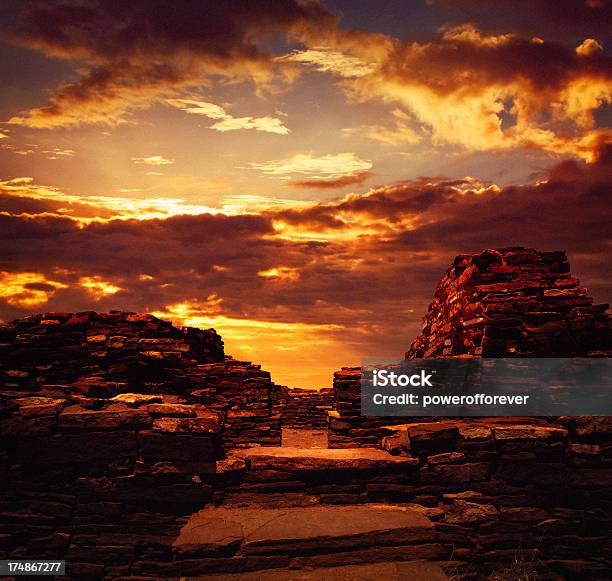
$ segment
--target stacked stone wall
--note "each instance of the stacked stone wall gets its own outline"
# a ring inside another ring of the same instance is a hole
[[[273,401],[280,388],[271,382],[269,373],[261,370],[260,366],[225,357],[221,338],[213,329],[203,330],[186,327],[176,327],[151,315],[121,312],[99,313],[85,312],[81,313],[51,313],[33,316],[0,326],[0,388],[3,401],[27,396],[56,398],[61,404],[60,416],[68,412],[72,406],[94,406],[94,411],[104,408],[115,396],[128,393],[159,394],[165,401],[196,405],[220,415],[221,427],[220,432],[225,448],[242,447],[250,445],[278,445],[280,441],[280,415],[273,410]],[[24,422],[24,433],[31,418],[18,415],[7,418],[5,423]],[[185,423],[181,431],[189,432]]]
[[[97,579],[137,573],[140,562],[171,560],[171,540],[177,535],[184,516],[210,503],[215,496],[216,466],[228,449],[257,445],[280,445],[280,415],[272,412],[273,401],[280,389],[259,366],[225,357],[221,339],[214,330],[180,328],[149,315],[123,312],[89,313],[37,315],[0,326],[0,498],[0,557],[64,558],[70,562],[71,576]]]
[[[0,419],[0,472],[0,558],[66,559],[69,564],[71,578],[101,579],[128,575],[134,562],[145,554],[158,559],[171,554],[171,539],[179,533],[180,517],[202,507],[213,498],[216,459],[223,457],[223,415],[174,395],[124,393],[105,398],[66,393],[52,395],[41,389],[37,396],[22,392],[2,392]]]
[[[523,560],[526,572],[544,567],[566,579],[605,579],[612,561],[610,537],[612,519],[612,417],[563,417],[548,420],[533,418],[500,418],[496,420],[471,418],[393,426],[383,439],[383,446],[392,453],[419,459],[419,469],[412,486],[377,486],[379,497],[389,501],[415,502],[432,508],[430,515],[435,521],[441,542],[453,545],[454,558],[473,562],[481,572],[498,569],[501,564]]]
[[[332,407],[332,400],[333,390],[329,388],[314,390],[282,387],[282,392],[281,415],[282,426],[285,428],[300,429],[321,429],[327,427],[327,416],[328,412]]]
[[[406,357],[415,358],[467,355],[489,357],[543,357],[602,356],[610,353],[611,345],[610,326],[605,304],[595,305],[576,277],[572,276],[565,251],[539,252],[533,249],[518,247],[484,251],[478,255],[458,255],[434,292],[434,298],[423,320],[423,331],[410,347]]]
[[[334,373],[333,388],[332,410],[328,413],[328,443],[330,448],[346,448],[363,447],[376,448],[381,447],[381,438],[382,428],[394,423],[401,424],[406,423],[406,418],[375,417],[361,416],[361,367],[346,367]],[[431,421],[431,418],[423,418],[423,421]]]
[[[612,330],[606,304],[595,305],[577,279],[571,275],[565,252],[539,252],[533,249],[514,247],[485,251],[478,254],[457,256],[434,292],[434,298],[423,320],[423,331],[413,342],[406,354],[406,358],[451,357],[600,357],[612,355]],[[344,368],[334,375],[334,411],[330,414],[329,439],[330,447],[379,446],[380,426],[406,421],[399,418],[362,417],[360,411],[360,368]]]

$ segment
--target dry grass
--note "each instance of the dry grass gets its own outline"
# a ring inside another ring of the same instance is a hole
[[[541,577],[538,572],[537,561],[532,554],[519,551],[515,556],[514,560],[503,570],[494,572],[488,577],[488,581],[541,581]]]

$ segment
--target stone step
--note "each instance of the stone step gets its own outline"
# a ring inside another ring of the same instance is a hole
[[[444,572],[440,566],[435,563],[424,561],[411,561],[409,562],[375,563],[360,565],[351,565],[336,567],[324,567],[305,570],[272,569],[234,574],[209,575],[193,577],[185,577],[183,581],[218,581],[222,579],[226,581],[382,581],[449,581],[449,577]]]
[[[216,500],[227,499],[236,495],[261,496],[267,494],[298,494],[317,497],[322,503],[343,504],[356,504],[365,502],[392,501],[396,499],[381,496],[380,489],[391,482],[401,487],[414,485],[418,480],[418,460],[412,457],[394,456],[384,450],[363,448],[336,449],[287,447],[256,447],[233,452],[231,457],[217,463],[217,472],[223,483],[222,492]]]
[[[227,573],[276,568],[293,568],[332,567],[370,563],[420,560],[443,560],[449,558],[452,547],[438,544],[432,523],[421,512],[400,505],[378,504],[336,506],[332,505],[297,506],[289,508],[253,507],[208,507],[192,515],[173,544],[173,573],[183,575],[197,575],[203,573]]]
[[[393,456],[384,450],[364,448],[340,449],[308,448],[294,447],[255,447],[240,451],[240,455],[252,470],[278,470],[292,472],[299,472],[321,470],[377,470],[393,468],[405,468],[418,464],[418,460],[414,458]]]

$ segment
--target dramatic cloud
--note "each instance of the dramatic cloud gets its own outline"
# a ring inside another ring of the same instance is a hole
[[[567,249],[574,270],[599,301],[610,298],[609,282],[600,274],[607,271],[610,242],[610,211],[608,201],[612,159],[609,147],[600,146],[593,164],[565,160],[530,185],[501,187],[471,178],[452,180],[426,177],[380,187],[329,202],[267,210],[259,214],[174,216],[165,219],[109,221],[85,223],[52,214],[34,198],[29,209],[4,206],[10,196],[0,197],[0,235],[2,287],[14,290],[0,299],[0,317],[6,319],[33,311],[61,309],[116,308],[153,311],[175,320],[218,328],[235,355],[252,358],[270,367],[280,382],[299,372],[318,384],[328,384],[332,369],[342,364],[357,363],[363,355],[400,355],[419,330],[419,320],[442,273],[456,254],[500,246],[527,245],[544,250]],[[282,348],[297,344],[297,351]]]
[[[612,66],[597,33],[604,29],[610,13],[607,0],[582,2],[562,1],[552,9],[544,0],[524,4],[518,0],[502,0],[503,14],[528,10],[543,27],[545,18],[592,27],[579,39],[549,39],[536,33],[524,36],[514,31],[498,33],[499,23],[490,26],[492,10],[483,0],[462,0],[466,16],[477,23],[446,25],[431,41],[405,41],[367,31],[339,28],[337,18],[318,1],[229,0],[213,3],[190,0],[171,7],[161,0],[136,0],[119,9],[113,0],[87,0],[76,4],[67,0],[25,3],[21,16],[6,34],[11,41],[78,64],[81,78],[56,89],[47,105],[13,117],[10,122],[37,127],[91,123],[115,124],[126,120],[126,114],[162,100],[191,113],[207,116],[215,122],[209,128],[220,132],[244,129],[286,135],[290,131],[279,117],[235,117],[216,104],[180,98],[188,89],[209,86],[213,81],[253,79],[260,88],[278,86],[278,79],[291,80],[300,67],[338,76],[351,101],[373,99],[400,105],[412,118],[393,127],[384,122],[364,124],[361,135],[392,145],[413,144],[426,138],[436,146],[452,145],[478,151],[532,148],[590,159],[605,130],[599,128],[594,114],[612,101]],[[281,57],[264,48],[272,46],[287,53]],[[433,4],[439,10],[447,4],[441,0]]]
[[[319,31],[335,26],[335,17],[317,1],[237,0],[220,0],[214,1],[186,0],[177,4],[161,0],[135,0],[119,4],[113,0],[86,0],[77,3],[67,0],[53,2],[24,2],[20,20],[3,35],[16,44],[37,50],[48,56],[78,62],[81,79],[56,88],[46,106],[33,109],[11,119],[12,123],[38,127],[50,127],[88,123],[115,124],[125,120],[127,112],[148,107],[153,101],[173,96],[177,89],[204,85],[211,74],[233,79],[252,79],[261,84],[271,83],[275,75],[273,56],[262,47],[269,39],[300,38],[311,30]]]
[[[344,78],[343,86],[353,100],[378,99],[403,106],[416,119],[414,124],[405,122],[397,131],[386,131],[384,126],[366,126],[363,132],[382,141],[398,143],[407,135],[407,141],[418,140],[421,125],[435,145],[458,145],[471,150],[506,150],[520,147],[537,148],[557,153],[571,153],[589,161],[605,130],[597,128],[595,112],[612,102],[612,64],[598,40],[589,37],[572,46],[543,40],[538,37],[525,38],[513,33],[486,34],[470,23],[443,28],[437,37],[429,42],[404,42],[372,35],[370,44],[379,46],[378,52],[372,51],[373,58],[359,74],[347,75],[341,64],[316,67]],[[363,39],[356,40],[349,35],[334,37],[334,46],[343,48],[345,52],[360,50]],[[318,53],[308,58],[308,52],[289,56],[307,66],[318,63]]]
[[[353,184],[361,183],[371,175],[368,170],[372,167],[372,162],[361,159],[353,153],[346,152],[316,157],[311,154],[298,154],[288,159],[271,161],[262,163],[250,163],[251,167],[260,170],[265,174],[284,180],[294,180],[290,183],[303,187],[335,188]],[[304,176],[304,179],[296,179],[296,176]]]
[[[245,129],[253,129],[260,131],[285,135],[289,134],[290,130],[284,125],[282,120],[278,118],[267,116],[258,118],[250,117],[234,117],[230,115],[221,107],[212,103],[204,102],[195,100],[177,99],[169,99],[167,103],[188,113],[202,115],[219,121],[210,126],[210,128],[221,132]]]
[[[331,72],[347,78],[364,76],[374,71],[376,65],[368,62],[361,58],[349,55],[323,47],[316,47],[318,48],[303,50],[296,50],[289,54],[275,59],[278,61],[290,61],[310,66],[320,72]]]

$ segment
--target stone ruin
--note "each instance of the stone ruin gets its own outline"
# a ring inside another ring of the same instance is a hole
[[[594,305],[585,288],[581,287],[578,279],[572,276],[565,251],[544,252],[523,248],[506,248],[498,250],[488,250],[479,254],[457,256],[434,292],[434,298],[423,320],[423,331],[412,343],[405,357],[418,358],[467,355],[486,357],[587,357],[611,355],[611,330],[606,304]]]
[[[580,287],[578,279],[572,276],[565,252],[539,252],[533,249],[517,247],[485,251],[478,254],[457,256],[434,292],[434,297],[423,320],[423,330],[410,346],[405,358],[450,357],[601,357],[612,356],[612,330],[606,304],[594,305],[585,288]],[[379,428],[390,422],[388,418],[367,418],[361,416],[361,368],[344,368],[334,374],[333,412],[330,418],[330,447],[380,446]]]
[[[0,326],[0,471],[0,558],[66,558],[69,578],[153,580],[186,578],[287,580],[342,579],[478,580],[518,562],[544,579],[608,579],[612,557],[611,525],[612,423],[608,417],[418,419],[360,417],[359,368],[345,368],[335,374],[333,390],[293,390],[276,385],[259,366],[225,357],[222,341],[214,330],[181,329],[148,314],[89,313],[36,315]],[[411,345],[406,357],[610,355],[610,325],[604,304],[595,306],[570,273],[564,253],[511,248],[457,257],[435,292],[420,335]],[[307,449],[282,446],[281,428],[318,429],[326,425],[330,449]]]
[[[198,432],[197,426],[215,422],[223,425],[223,447],[228,448],[249,446],[256,442],[265,445],[280,445],[280,415],[272,410],[280,388],[271,382],[270,374],[247,362],[241,362],[225,356],[221,337],[212,329],[178,328],[151,315],[119,312],[102,313],[84,312],[80,313],[50,313],[28,317],[0,327],[0,386],[9,393],[10,408],[19,407],[21,420],[3,428],[11,433],[46,436],[49,432],[50,408],[58,412],[58,431],[65,426],[70,432],[92,429],[100,422],[109,424],[125,410],[144,404],[153,404],[150,421],[141,422],[142,427],[152,427],[155,433]],[[189,420],[170,421],[165,416],[193,418]],[[180,428],[182,423],[190,424],[194,430]],[[193,406],[188,410],[182,410],[181,405]],[[34,410],[22,410],[34,404]]]
[[[278,403],[279,407],[278,411],[281,415],[282,428],[295,429],[327,429],[328,421],[328,413],[332,408],[332,400],[333,392],[332,388],[310,389],[288,388],[284,386],[281,389],[281,396]]]

